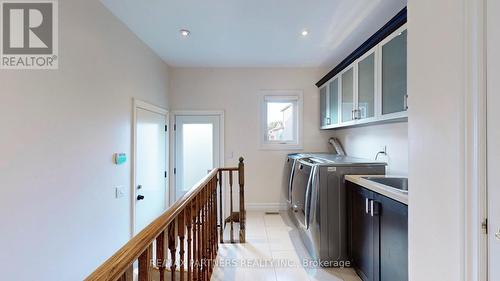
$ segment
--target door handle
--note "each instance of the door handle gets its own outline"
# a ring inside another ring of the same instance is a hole
[[[140,200],[143,200],[145,197],[142,195],[138,195],[137,198],[138,202]]]

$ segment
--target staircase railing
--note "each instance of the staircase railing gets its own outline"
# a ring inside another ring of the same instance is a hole
[[[244,165],[243,158],[240,158],[238,167],[230,168],[216,168],[200,181],[166,211],[134,237],[85,279],[89,281],[99,280],[114,281],[131,281],[135,279],[133,274],[138,273],[138,281],[165,280],[195,281],[210,280],[218,250],[218,242],[223,243],[224,227],[229,222],[231,227],[230,238],[231,243],[239,242],[244,244],[245,240],[244,176]],[[221,206],[224,199],[222,180],[225,172],[229,173],[230,213],[227,218],[223,218],[223,210]],[[233,182],[233,173],[238,173],[239,195],[239,212],[233,212]],[[233,229],[233,223],[239,223],[239,241],[234,240]],[[136,269],[134,272],[134,264],[138,260]],[[216,189],[219,182],[219,193]],[[219,225],[217,222],[219,213]]]

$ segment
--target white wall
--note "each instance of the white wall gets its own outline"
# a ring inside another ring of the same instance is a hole
[[[430,280],[455,281],[464,279],[464,159],[464,101],[466,85],[465,21],[464,0],[446,0],[442,1],[426,0],[413,0],[408,3],[408,71],[409,113],[409,178],[410,182],[409,205],[409,276],[411,281]]]
[[[245,198],[250,207],[263,207],[269,209],[277,208],[280,202],[285,202],[285,197],[281,187],[282,175],[286,154],[293,151],[278,151],[260,150],[258,121],[260,112],[258,98],[259,90],[280,89],[300,89],[304,91],[304,151],[326,151],[330,148],[327,143],[328,133],[319,131],[319,97],[318,90],[314,83],[320,79],[325,71],[321,69],[311,68],[204,68],[172,68],[169,73],[170,77],[170,100],[172,109],[181,110],[225,110],[225,152],[226,158],[232,154],[234,159],[226,159],[226,166],[235,166],[239,156],[243,156],[245,160],[246,191]]]
[[[378,160],[384,161],[388,163],[386,170],[386,174],[392,175],[407,176],[408,172],[408,122],[395,123],[376,125],[372,125],[364,127],[351,128],[332,131],[332,135],[338,138],[341,142],[347,154],[351,156],[369,159],[374,159],[377,153],[382,150],[385,145],[387,149],[387,156],[379,155]]]
[[[114,187],[119,185],[130,188],[130,161],[122,166],[112,165],[113,152],[127,152],[130,158],[132,97],[137,97],[163,107],[168,107],[167,97],[168,81],[167,66],[96,0],[79,1],[59,1],[59,71],[13,71],[0,70],[0,98],[0,189],[2,193],[0,197],[0,263],[2,280],[52,281],[57,280],[81,280],[129,239],[130,217],[130,197],[114,199]]]

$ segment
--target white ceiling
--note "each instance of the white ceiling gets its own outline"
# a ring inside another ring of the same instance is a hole
[[[148,45],[171,66],[236,67],[252,67],[317,66],[330,67],[338,63],[383,25],[406,5],[407,0],[316,0],[312,1],[298,0],[131,0],[101,0],[105,5]],[[181,38],[179,31],[182,27],[191,30],[190,38]],[[309,36],[303,38],[300,34],[305,27],[309,32]]]

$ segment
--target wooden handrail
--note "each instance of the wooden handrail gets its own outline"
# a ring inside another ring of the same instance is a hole
[[[213,263],[210,261],[215,260],[219,239],[222,243],[223,224],[217,225],[217,213],[222,217],[222,186],[219,195],[219,204],[217,200],[217,182],[221,183],[223,172],[228,172],[238,171],[240,190],[240,210],[239,214],[240,230],[240,242],[244,242],[244,201],[241,193],[243,189],[243,157],[240,161],[238,168],[215,168],[203,178],[161,215],[135,236],[84,280],[91,281],[109,281],[122,280],[127,281],[132,280],[132,264],[139,259],[139,281],[150,281],[154,265],[158,267],[161,281],[165,280],[164,271],[170,269],[171,273],[171,280],[176,280],[176,266],[175,261],[176,253],[180,254],[180,280],[209,280],[212,270]],[[187,242],[187,276],[184,275],[185,271],[185,251],[184,242]],[[157,247],[156,261],[153,257],[153,241],[156,241]],[[170,255],[171,267],[165,267],[165,261]],[[176,249],[176,242],[180,242],[180,250]],[[164,247],[164,243],[168,243],[168,248]]]
[[[231,168],[220,168],[217,170],[222,171],[238,171],[239,168],[237,167],[233,167]]]

